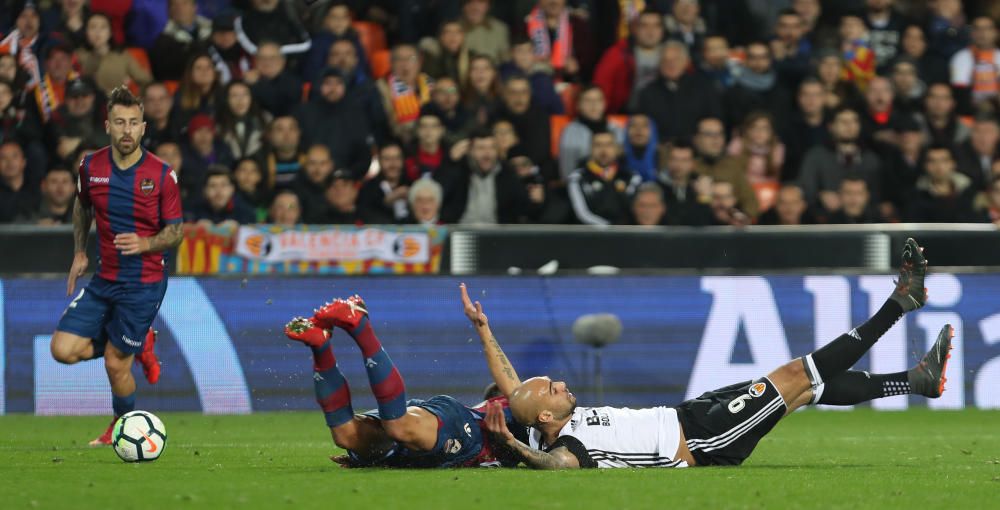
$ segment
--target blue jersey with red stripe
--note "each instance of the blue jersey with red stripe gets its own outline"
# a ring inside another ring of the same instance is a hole
[[[142,154],[137,163],[126,169],[118,168],[113,160],[111,148],[105,147],[84,158],[79,168],[78,197],[83,207],[93,207],[97,227],[99,256],[97,276],[110,281],[152,283],[159,282],[164,278],[166,270],[165,253],[159,252],[125,256],[113,246],[116,234],[135,233],[141,237],[155,236],[165,225],[182,222],[182,213],[176,173],[166,163],[151,153],[141,148]]]

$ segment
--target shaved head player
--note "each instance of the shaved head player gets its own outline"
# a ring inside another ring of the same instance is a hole
[[[487,407],[486,427],[530,467],[545,469],[604,467],[676,467],[741,464],[751,453],[760,439],[791,411],[808,404],[850,405],[891,395],[917,394],[936,399],[943,391],[953,329],[945,324],[932,348],[915,368],[894,374],[871,374],[849,370],[903,314],[923,306],[926,301],[924,282],[927,264],[921,249],[913,239],[907,239],[896,289],[873,317],[813,353],[785,364],[764,377],[724,387],[671,407],[632,409],[605,407],[580,407],[565,383],[538,376],[521,383],[512,370],[505,375],[501,366],[506,360],[491,361],[491,370],[501,391],[509,398],[510,411],[519,423],[532,427],[527,445],[509,432],[500,410],[490,403]],[[472,304],[463,290],[464,307],[481,336],[488,334],[477,326],[487,321],[479,303]]]
[[[182,214],[176,173],[167,164],[139,145],[145,131],[142,103],[124,86],[112,90],[108,100],[106,130],[113,143],[84,158],[79,166],[78,197],[74,207],[74,256],[67,283],[67,297],[74,294],[77,280],[88,268],[87,245],[92,221],[96,219],[99,257],[97,273],[68,305],[51,340],[51,351],[54,359],[62,363],[71,364],[103,357],[112,391],[112,405],[115,417],[102,435],[91,442],[91,446],[111,445],[111,429],[118,416],[134,410],[136,385],[130,370],[134,360],[140,363],[149,382],[156,383],[161,368],[153,350],[155,335],[151,327],[166,291],[167,269],[164,252],[178,245],[182,238]]]

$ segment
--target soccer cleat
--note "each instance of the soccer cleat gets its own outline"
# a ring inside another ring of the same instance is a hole
[[[912,393],[921,395],[931,398],[938,398],[945,390],[944,386],[946,382],[946,372],[954,335],[954,330],[950,324],[946,324],[941,330],[935,343],[930,350],[924,356],[917,366],[909,370],[907,375]]]
[[[154,347],[157,339],[158,332],[150,328],[146,336],[142,352],[136,356],[135,361],[141,365],[146,380],[151,384],[156,384],[159,379],[161,371],[160,363],[157,356],[154,351]]]
[[[890,298],[902,306],[904,313],[923,307],[927,299],[927,292],[924,286],[924,279],[927,269],[927,260],[923,257],[922,249],[913,238],[908,238],[904,243],[901,266],[899,272],[899,279],[895,282],[896,287]]]
[[[358,294],[345,299],[338,298],[318,309],[314,315],[313,320],[318,324],[330,328],[335,327],[339,327],[349,332],[354,331],[359,325],[361,321],[368,313],[366,306],[362,298]]]
[[[117,421],[118,417],[114,417],[104,433],[100,437],[96,438],[88,443],[90,447],[96,447],[107,446],[112,445],[112,433],[114,426]]]
[[[329,339],[331,335],[329,331],[315,324],[312,319],[301,317],[295,317],[285,325],[285,334],[290,339],[304,343],[309,346],[316,348],[320,347]]]

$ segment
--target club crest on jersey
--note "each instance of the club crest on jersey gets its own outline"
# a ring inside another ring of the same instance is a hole
[[[140,183],[140,189],[144,195],[148,196],[154,191],[155,187],[154,181],[149,178],[144,178]]]
[[[766,384],[762,382],[759,382],[754,384],[749,388],[749,392],[750,396],[755,397],[759,397],[763,395],[766,389]]]
[[[462,444],[456,439],[447,439],[443,450],[448,454],[455,454],[459,452],[462,448]]]

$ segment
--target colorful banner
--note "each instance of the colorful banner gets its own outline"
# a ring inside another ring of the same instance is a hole
[[[442,250],[447,231],[441,227],[389,226],[311,226],[303,225],[292,228],[269,225],[219,226],[187,225],[184,242],[178,250],[178,273],[192,275],[219,274],[435,274],[439,272]]]

